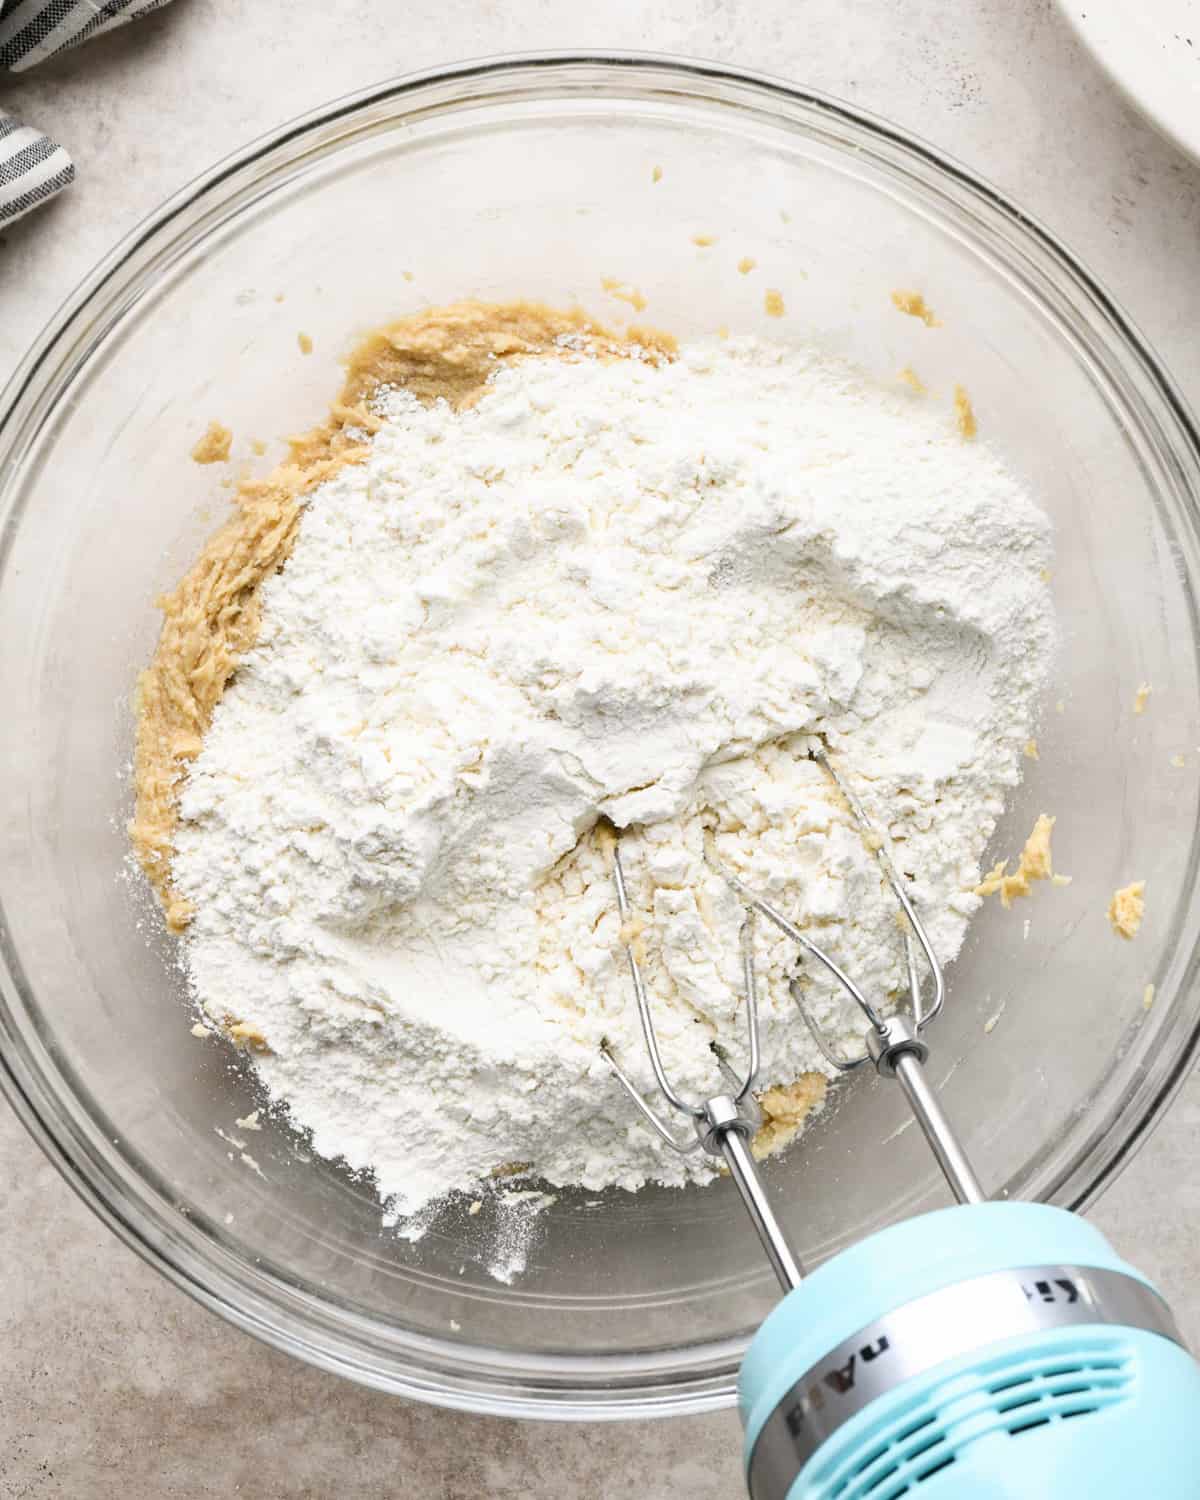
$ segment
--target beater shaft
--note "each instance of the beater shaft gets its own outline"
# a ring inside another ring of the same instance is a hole
[[[625,951],[642,1033],[656,1084],[671,1108],[690,1118],[695,1135],[682,1143],[642,1096],[632,1078],[625,1071],[606,1040],[600,1047],[611,1069],[644,1120],[665,1144],[682,1155],[698,1149],[724,1160],[769,1261],[784,1291],[790,1291],[801,1283],[804,1271],[783,1227],[770,1204],[749,1143],[762,1118],[752,1094],[760,1062],[753,946],[753,916],[749,913],[741,934],[748,1059],[745,1074],[739,1079],[732,1072],[721,1049],[714,1048],[730,1091],[696,1102],[679,1095],[667,1076],[656,1038],[649,999],[634,940],[630,934],[631,911],[620,849],[614,837],[611,847],[612,870]]]
[[[640,1094],[635,1083],[623,1069],[609,1045],[605,1042],[600,1050],[643,1119],[666,1144],[682,1155],[698,1148],[723,1158],[769,1261],[783,1289],[788,1292],[801,1283],[804,1274],[802,1265],[771,1205],[750,1146],[753,1124],[747,1108],[731,1095],[714,1096],[698,1106],[683,1105],[694,1121],[695,1138],[682,1144]]]
[[[986,1202],[986,1195],[924,1072],[920,1059],[912,1052],[897,1057],[894,1066],[895,1076],[952,1192],[960,1204]]]
[[[730,1129],[723,1133],[719,1142],[721,1151],[763,1248],[781,1286],[787,1292],[800,1285],[804,1274],[802,1266],[770,1205],[762,1179],[757,1169],[748,1140],[740,1130]]]

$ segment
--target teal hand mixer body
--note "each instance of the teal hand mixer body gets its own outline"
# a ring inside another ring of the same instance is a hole
[[[1200,1367],[1184,1346],[1166,1303],[1148,1280],[1118,1258],[1101,1233],[1070,1212],[1042,1205],[988,1201],[922,1070],[929,1050],[923,1034],[943,1005],[943,975],[922,924],[877,835],[868,840],[905,916],[912,1015],[883,1015],[831,958],[781,913],[712,860],[747,905],[742,944],[749,1065],[739,1079],[723,1059],[729,1092],[696,1102],[678,1095],[663,1068],[642,973],[633,943],[626,955],[655,1084],[672,1109],[689,1117],[694,1130],[681,1141],[606,1046],[607,1059],[646,1123],[677,1151],[703,1150],[724,1159],[786,1295],[760,1328],[744,1359],[739,1382],[746,1479],[753,1500],[1060,1500],[1069,1487],[1092,1500],[1124,1500],[1140,1492],[1154,1500],[1200,1496]],[[917,1217],[877,1232],[805,1276],[755,1166],[749,1142],[760,1121],[751,1091],[760,1065],[751,928],[756,915],[775,924],[810,958],[824,965],[864,1013],[866,1048],[855,1058],[834,1054],[810,1016],[795,980],[792,994],[824,1055],[840,1071],[867,1065],[899,1083],[959,1205]],[[866,831],[863,809],[823,753],[816,754]],[[630,915],[619,846],[612,859],[622,921]]]

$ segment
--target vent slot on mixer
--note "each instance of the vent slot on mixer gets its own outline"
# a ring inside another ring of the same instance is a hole
[[[998,1398],[996,1408],[998,1414],[1014,1418],[1005,1425],[1010,1434],[1015,1435],[1050,1422],[1089,1414],[1120,1399],[1120,1391],[1130,1382],[1130,1373],[1123,1361],[1116,1358],[1093,1359],[1079,1363],[1059,1363],[1050,1368],[1017,1377],[989,1387],[990,1394]]]
[[[1043,1355],[1011,1354],[984,1364],[969,1376],[957,1375],[930,1390],[914,1410],[876,1434],[865,1455],[836,1452],[837,1442],[829,1443],[829,1460],[811,1493],[823,1500],[896,1500],[916,1492],[922,1484],[963,1459],[975,1442],[1002,1435],[1015,1439],[1055,1423],[1088,1416],[1128,1399],[1135,1377],[1135,1355],[1118,1337],[1086,1334]]]

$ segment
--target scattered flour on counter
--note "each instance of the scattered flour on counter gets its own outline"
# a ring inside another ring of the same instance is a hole
[[[788,911],[885,1004],[902,983],[902,938],[876,862],[809,748],[819,735],[890,843],[944,961],[955,956],[979,899],[980,857],[1019,772],[1053,645],[1048,521],[984,443],[964,444],[949,422],[809,351],[732,339],[698,343],[661,365],[572,353],[505,366],[469,411],[385,393],[370,456],[310,493],[292,558],[262,589],[262,632],[219,705],[182,797],[173,876],[197,912],[182,942],[195,996],[218,1025],[254,1039],[253,1066],[322,1154],[374,1172],[380,1194],[404,1215],[518,1162],[551,1183],[603,1187],[709,1179],[710,1160],[672,1155],[638,1122],[599,1051],[603,1038],[650,1089],[604,855],[592,832],[600,815],[618,824],[667,1066],[682,1090],[715,1090],[714,1036],[740,1045],[739,903],[702,858],[708,830],[725,865]],[[781,935],[757,923],[764,1090],[825,1068],[786,991],[794,955]],[[857,1043],[862,1024],[822,973],[804,972],[811,1007],[835,1037]]]

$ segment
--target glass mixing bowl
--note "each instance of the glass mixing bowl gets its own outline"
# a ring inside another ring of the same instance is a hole
[[[524,1274],[503,1286],[481,1266],[485,1216],[443,1215],[416,1244],[383,1227],[371,1185],[305,1153],[301,1140],[269,1119],[247,1147],[259,1172],[224,1138],[259,1100],[253,1076],[217,1045],[195,1041],[177,971],[144,889],[125,875],[132,685],[157,636],[156,594],[177,579],[224,508],[217,470],[189,463],[187,451],[212,416],[235,425],[235,459],[320,417],[338,381],[337,358],[361,331],[432,301],[531,296],[613,317],[632,310],[601,287],[604,277],[641,289],[646,319],[684,336],[718,328],[816,340],[888,380],[910,364],[947,409],[956,382],[970,391],[982,432],[1026,475],[1057,523],[1061,648],[1039,742],[994,848],[1013,855],[1041,810],[1057,815],[1056,860],[1075,880],[1005,911],[989,902],[951,974],[949,1005],[934,1034],[933,1076],[991,1191],[1084,1205],[1143,1138],[1193,1059],[1197,1038],[1196,806],[1200,711],[1197,665],[1197,433],[1178,395],[1125,316],[1051,237],[981,182],[894,128],[795,89],[702,66],[648,58],[549,57],[470,66],[373,89],[278,131],[187,188],[117,249],[69,301],[12,381],[0,426],[3,1087],[40,1144],[107,1223],[172,1280],[243,1328],[315,1363],[385,1389],[455,1406],[525,1415],[591,1417],[693,1411],[730,1402],[739,1354],[778,1292],[728,1181],[701,1190],[562,1195],[539,1220]],[[804,1259],[814,1262],[888,1221],[944,1201],[944,1190],[895,1087],[861,1077],[765,1175]],[[1136,942],[1120,941],[1104,917],[1114,887],[1144,878],[1148,916]],[[892,307],[894,288],[922,290],[941,322],[932,328]],[[765,316],[764,289],[783,293],[785,316]],[[1154,686],[1145,714],[1132,712],[1140,683]]]

